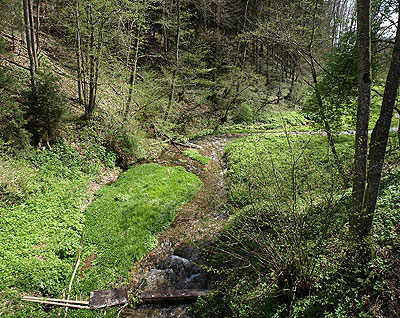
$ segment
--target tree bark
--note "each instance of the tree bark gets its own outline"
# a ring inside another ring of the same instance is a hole
[[[38,64],[37,46],[36,43],[37,34],[37,30],[35,30],[34,14],[33,3],[34,0],[28,0],[29,21],[29,26],[31,30],[30,35],[31,39],[32,53],[33,60],[35,72],[37,72],[39,67]]]
[[[175,65],[171,82],[171,85],[169,99],[167,109],[165,113],[164,120],[168,118],[174,98],[176,81],[178,69],[179,61],[179,53],[180,31],[180,25],[181,21],[180,14],[180,0],[176,0],[177,20],[176,42],[176,50],[175,61]]]
[[[96,87],[95,81],[96,59],[94,51],[95,45],[95,34],[94,36],[95,29],[93,19],[93,14],[91,5],[89,5],[89,25],[90,29],[89,44],[89,61],[90,65],[89,76],[89,98],[88,103],[86,107],[86,116],[88,120],[90,120],[94,110],[95,106],[95,85]]]
[[[25,29],[25,33],[28,55],[30,63],[30,68],[29,66],[31,85],[33,90],[35,90],[36,86],[35,76],[37,71],[37,64],[35,60],[35,48],[34,37],[33,33],[34,29],[32,24],[33,22],[31,13],[32,11],[32,5],[31,0],[23,0],[24,19]]]
[[[83,84],[83,69],[82,52],[82,48],[80,18],[78,5],[78,1],[76,2],[75,15],[76,38],[76,50],[77,72],[78,95],[79,103],[85,105],[86,105],[86,95]]]
[[[126,107],[124,117],[127,118],[130,109],[132,105],[133,97],[135,88],[137,73],[137,69],[138,57],[140,41],[139,36],[140,38],[140,27],[139,27],[136,44],[136,45],[133,68],[132,69],[130,79],[130,83]]]
[[[357,0],[357,21],[358,25],[357,29],[358,51],[358,104],[356,128],[355,143],[355,151],[353,169],[353,182],[351,208],[349,220],[350,257],[352,258],[350,262],[357,267],[363,257],[360,253],[362,248],[364,236],[364,231],[363,227],[365,216],[365,211],[363,211],[363,204],[366,180],[368,141],[368,128],[370,113],[371,80],[371,48],[370,25],[370,0]]]
[[[369,159],[367,175],[367,187],[365,195],[363,209],[366,213],[363,216],[363,226],[361,234],[364,240],[369,241],[372,228],[372,223],[378,195],[381,178],[381,174],[383,167],[393,113],[400,81],[400,20],[398,19],[397,31],[390,68],[387,76],[380,114],[371,136],[369,155]]]

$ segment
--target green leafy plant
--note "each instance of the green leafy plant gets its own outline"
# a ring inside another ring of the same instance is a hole
[[[36,145],[40,143],[40,142],[47,143],[54,137],[56,131],[62,122],[62,119],[67,110],[66,105],[66,98],[63,94],[59,85],[59,79],[50,71],[38,73],[36,87],[32,87],[27,91],[25,91],[25,103],[27,107],[27,113],[29,117],[28,122],[28,129],[34,136]]]
[[[188,149],[184,151],[183,150],[183,154],[189,157],[190,159],[195,160],[202,164],[207,165],[210,160],[210,158],[205,156],[200,155],[198,151],[199,150],[193,149]]]

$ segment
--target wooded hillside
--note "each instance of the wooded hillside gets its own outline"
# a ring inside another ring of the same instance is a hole
[[[178,169],[177,178],[190,190],[151,208],[135,205],[145,199],[128,192],[122,198],[107,187],[99,192],[115,211],[121,206],[122,212],[108,215],[107,203],[89,205],[98,189],[116,180],[121,172],[135,165],[157,161],[167,147],[191,147],[196,137],[229,133],[280,135],[272,137],[251,137],[227,145],[226,152],[230,189],[227,224],[203,254],[209,270],[219,274],[215,279],[215,292],[195,304],[192,314],[202,317],[339,317],[374,316],[396,317],[399,298],[395,260],[399,257],[397,229],[399,220],[393,216],[397,200],[400,112],[398,89],[400,78],[400,37],[399,2],[395,0],[107,0],[0,0],[0,235],[0,300],[0,315],[15,316],[21,294],[30,292],[42,296],[65,296],[69,270],[84,232],[90,233],[86,242],[88,250],[105,254],[121,243],[127,251],[123,262],[105,280],[103,270],[95,269],[76,288],[75,293],[126,282],[129,268],[155,246],[157,237],[174,219],[176,211],[198,191],[200,182]],[[154,195],[154,202],[168,197],[161,188],[181,189],[180,183],[157,166],[141,165],[147,172],[140,172],[140,178],[154,176],[143,189],[144,196]],[[103,221],[110,217],[121,223],[108,241],[100,238],[99,215],[104,213]],[[211,159],[194,150],[178,151],[202,164],[205,172]],[[39,307],[27,307],[20,316],[47,316]],[[128,220],[143,220],[144,230],[131,229]],[[129,234],[135,233],[144,240],[136,242]],[[173,207],[167,216],[161,207]],[[241,278],[238,269],[243,269],[247,278]],[[186,159],[178,158],[175,163],[182,164]]]

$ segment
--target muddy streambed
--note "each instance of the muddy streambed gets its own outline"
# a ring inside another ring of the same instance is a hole
[[[226,208],[228,189],[225,177],[226,168],[223,158],[223,150],[228,142],[243,136],[238,134],[227,134],[216,136],[207,136],[192,142],[191,146],[197,148],[200,154],[212,158],[207,165],[203,165],[185,156],[180,152],[188,148],[181,146],[171,146],[161,155],[159,163],[172,166],[184,166],[188,171],[197,175],[203,182],[203,187],[194,199],[184,206],[168,229],[159,237],[158,246],[140,261],[131,272],[131,278],[130,291],[193,289],[210,289],[210,278],[206,270],[202,269],[202,261],[199,248],[206,246],[218,233],[227,219]],[[142,304],[134,308],[127,308],[121,317],[190,317],[189,304],[172,303],[170,304]]]

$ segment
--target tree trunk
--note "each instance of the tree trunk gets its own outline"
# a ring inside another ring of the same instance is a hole
[[[175,88],[177,75],[179,60],[179,51],[180,31],[180,0],[176,0],[177,20],[176,42],[176,44],[175,66],[171,82],[171,86],[168,104],[167,109],[165,113],[164,120],[167,120],[168,117],[171,109],[175,92]]]
[[[37,47],[36,43],[37,33],[35,29],[34,18],[33,1],[35,0],[28,0],[29,21],[29,26],[31,30],[30,35],[31,39],[32,53],[33,60],[35,72],[37,72],[39,68],[38,63]]]
[[[344,187],[347,188],[349,185],[349,181],[347,175],[341,162],[335,146],[331,129],[328,121],[326,118],[325,113],[323,107],[323,101],[320,92],[318,88],[317,74],[314,65],[313,61],[311,61],[311,66],[314,88],[314,93],[316,94],[319,111],[322,120],[324,125],[324,129],[327,136],[328,144],[332,153],[335,163],[344,183]]]
[[[27,49],[30,63],[30,68],[29,66],[30,73],[30,77],[32,89],[35,90],[36,86],[35,76],[37,71],[34,55],[34,50],[35,44],[31,41],[35,38],[34,37],[33,35],[32,37],[33,27],[31,23],[31,12],[32,4],[30,0],[23,0],[24,19],[25,29],[25,33]]]
[[[364,200],[363,212],[364,210],[362,229],[361,235],[363,240],[369,242],[372,228],[372,223],[378,195],[381,178],[381,174],[385,158],[386,149],[389,136],[391,122],[399,85],[400,79],[399,75],[400,71],[400,21],[398,18],[398,23],[396,36],[390,68],[387,76],[380,114],[371,136],[367,177],[367,187]]]
[[[90,65],[89,76],[89,98],[88,103],[86,109],[86,116],[89,121],[94,111],[95,105],[95,81],[96,59],[94,51],[95,43],[94,34],[95,30],[94,26],[93,17],[92,7],[89,5],[89,24],[90,28],[89,49],[89,61]]]
[[[76,35],[76,50],[77,72],[78,95],[79,103],[83,105],[83,104],[86,105],[86,95],[84,89],[83,82],[83,71],[82,54],[81,35],[80,18],[79,14],[78,1],[76,3],[75,15]]]
[[[36,43],[35,48],[37,56],[39,54],[40,46],[40,40],[39,36],[40,30],[40,4],[41,4],[40,0],[37,0],[36,13],[36,20],[35,22],[36,26],[35,39]],[[37,60],[37,67],[38,65],[38,58]]]
[[[358,25],[357,29],[358,43],[358,77],[359,81],[358,88],[358,104],[355,143],[355,154],[353,168],[353,183],[351,209],[349,219],[350,261],[356,268],[360,263],[364,256],[360,255],[367,252],[362,250],[364,243],[364,231],[363,227],[365,216],[365,211],[363,211],[363,202],[366,182],[368,137],[368,128],[370,112],[371,78],[371,49],[370,26],[370,0],[358,0],[357,5],[357,19]]]
[[[129,89],[127,102],[124,117],[127,118],[130,109],[132,105],[133,98],[137,74],[137,69],[138,57],[140,41],[139,36],[140,38],[140,27],[139,27],[136,44],[135,54],[133,67],[131,72]]]

